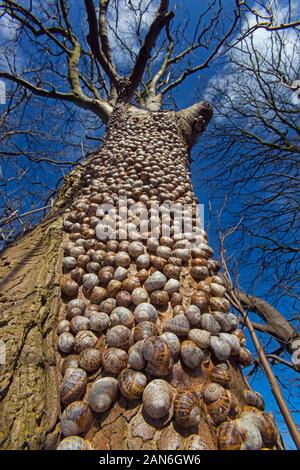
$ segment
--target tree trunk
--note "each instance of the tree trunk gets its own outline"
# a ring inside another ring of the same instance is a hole
[[[116,258],[116,252],[126,250],[124,242],[101,241],[95,222],[99,204],[117,204],[119,196],[127,196],[129,203],[142,202],[150,215],[150,201],[160,204],[166,202],[191,205],[195,214],[197,201],[193,193],[189,172],[189,150],[209,118],[209,110],[197,105],[177,113],[143,111],[129,105],[117,105],[110,119],[103,147],[83,165],[69,175],[48,218],[3,253],[1,261],[2,292],[1,337],[6,347],[6,364],[1,366],[1,448],[6,449],[25,449],[56,448],[63,439],[69,434],[61,424],[61,414],[71,400],[92,404],[89,393],[93,383],[101,377],[112,376],[102,358],[102,366],[87,374],[87,388],[62,405],[60,401],[61,365],[66,363],[67,354],[58,347],[57,325],[71,313],[67,303],[77,297],[85,302],[84,317],[90,319],[92,310],[107,311],[107,303],[98,297],[106,290],[106,298],[113,298],[116,305],[126,306],[137,317],[131,289],[143,285],[147,276],[159,271],[167,277],[155,291],[148,286],[150,301],[159,313],[155,321],[159,334],[173,329],[172,318],[187,316],[190,324],[185,332],[180,331],[181,359],[171,361],[169,347],[162,341],[167,358],[167,371],[160,372],[163,362],[152,363],[150,358],[143,371],[149,381],[160,378],[172,387],[169,411],[159,418],[154,418],[141,399],[132,401],[120,392],[107,410],[101,413],[92,412],[93,424],[76,433],[87,440],[79,443],[83,446],[89,441],[95,449],[262,448],[276,446],[277,432],[270,415],[263,413],[263,401],[259,395],[249,391],[239,366],[249,364],[249,355],[244,346],[244,339],[224,297],[222,282],[218,275],[218,262],[211,260],[212,252],[207,244],[205,231],[199,231],[197,248],[188,252],[180,250],[175,230],[167,237],[159,239],[160,246],[156,253],[155,242],[141,240],[150,256],[150,265],[143,269],[133,254],[122,255]],[[181,392],[196,392],[189,396],[200,419],[188,427],[178,413],[178,405]],[[200,348],[194,343],[186,343],[190,328],[210,331],[210,346]],[[111,278],[115,275],[115,267],[123,265],[128,269],[125,280],[106,283],[98,269],[108,266]],[[95,347],[103,354],[110,348],[104,331],[97,334]],[[179,278],[180,290],[170,295],[164,287],[167,278]],[[84,247],[75,254],[77,269],[67,271],[66,264],[74,254],[74,245]],[[192,349],[192,361],[199,355],[199,365],[191,367],[183,351],[184,346]],[[208,399],[210,382],[217,383],[218,400]],[[94,276],[82,281],[82,274],[97,271],[99,286],[93,289]],[[216,339],[222,331],[230,334],[231,347],[223,338]],[[191,305],[199,305],[202,315],[197,317],[197,308],[187,309]],[[121,346],[127,351],[134,337],[132,332],[126,346]],[[72,342],[68,353],[74,354]],[[212,313],[211,317],[203,317],[203,313]],[[134,215],[128,221],[134,223]],[[100,253],[96,261],[95,252]]]

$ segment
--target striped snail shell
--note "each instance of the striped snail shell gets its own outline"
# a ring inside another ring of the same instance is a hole
[[[229,414],[231,407],[231,400],[230,393],[229,395],[225,389],[225,393],[221,394],[223,395],[215,401],[211,403],[207,404],[207,410],[211,419],[215,425],[219,425],[220,424],[226,420]]]
[[[244,332],[242,331],[244,330],[236,329],[232,331],[232,335],[235,335],[239,340],[241,346],[245,346],[246,342],[246,337]]]
[[[64,276],[62,279],[61,286],[61,290],[63,295],[70,298],[75,297],[77,296],[79,287],[78,283],[69,277],[68,276]]]
[[[87,401],[92,410],[98,413],[102,413],[109,409],[115,401],[117,397],[118,391],[118,382],[116,378],[110,377],[104,377],[94,382],[88,392],[87,397]]]
[[[94,273],[90,273],[83,275],[82,282],[83,280],[83,287],[89,290],[93,289],[93,287],[97,286],[99,282],[98,276]]]
[[[193,293],[191,299],[192,305],[194,305],[198,307],[201,311],[207,312],[209,304],[209,294],[204,291],[200,290]]]
[[[126,352],[124,350],[113,347],[114,348],[109,348],[105,351],[104,352],[102,356],[102,364],[105,371],[113,375],[117,375],[127,366],[128,356]]]
[[[218,364],[213,368],[211,376],[213,382],[221,385],[224,386],[228,385],[232,379],[232,375],[228,367],[223,367],[223,364]]]
[[[220,450],[240,450],[243,443],[246,438],[246,434],[244,430],[240,430],[237,425],[235,421],[231,421],[229,422],[225,422],[221,424],[218,428],[218,445]]]
[[[106,330],[106,329],[110,327],[111,323],[110,317],[105,313],[103,312],[99,312],[95,311],[90,317],[90,329],[93,331],[98,333]]]
[[[172,251],[170,247],[164,246],[158,246],[156,250],[156,254],[159,258],[160,257],[167,259],[171,256]]]
[[[68,368],[72,368],[74,369],[78,367],[79,367],[78,361],[79,363],[79,357],[76,355],[68,355],[68,356],[64,358],[61,362],[61,371],[63,376]]]
[[[194,342],[198,347],[202,349],[206,349],[210,347],[210,343],[211,335],[209,331],[198,329],[191,329],[188,334],[188,339]]]
[[[159,271],[155,271],[152,275],[148,277],[144,284],[144,288],[150,293],[156,290],[162,289],[165,285],[167,281],[167,280],[166,276]]]
[[[230,303],[227,299],[219,297],[210,297],[210,306],[212,310],[220,311],[225,313],[229,312],[230,307]]]
[[[139,323],[145,321],[150,321],[154,322],[156,321],[158,316],[156,310],[154,306],[148,303],[141,303],[135,308],[134,313],[135,320]]]
[[[143,393],[145,387],[147,383],[147,377],[142,373],[131,369],[123,369],[118,378],[118,384],[121,394],[129,400],[136,400],[140,399]]]
[[[85,433],[89,429],[92,424],[93,420],[93,415],[91,410],[87,403],[80,401],[74,401],[67,406],[62,414],[61,419],[61,428],[62,434],[66,437]]]
[[[191,326],[196,327],[200,326],[201,314],[200,308],[195,305],[191,305],[186,309],[185,313],[185,317],[186,316]]]
[[[262,415],[263,417],[263,421],[260,430],[264,445],[268,448],[270,448],[274,447],[278,439],[279,435],[275,422],[274,417],[269,413],[264,413]]]
[[[83,314],[85,309],[85,302],[81,299],[74,299],[70,301],[69,301],[67,305],[67,312],[69,313],[74,309],[78,309],[79,311],[78,315],[79,314]]]
[[[73,335],[72,334],[68,332],[65,332],[61,334],[58,339],[58,347],[60,351],[67,354],[72,352],[74,345],[75,340]]]
[[[138,370],[142,370],[146,367],[146,362],[143,355],[143,345],[144,341],[140,340],[131,346],[128,352],[128,363],[133,369]]]
[[[143,407],[148,416],[155,419],[160,419],[167,415],[170,411],[172,406],[173,398],[173,390],[170,384],[163,380],[159,379],[155,379],[148,384],[144,390],[142,399],[143,403]]]
[[[96,304],[91,304],[87,306],[84,313],[84,317],[90,319],[93,314],[99,312],[100,306]]]
[[[124,290],[120,290],[117,294],[115,298],[116,298],[116,305],[119,307],[125,307],[125,308],[129,307],[132,301],[131,295],[128,291]]]
[[[192,369],[195,369],[199,367],[201,363],[204,358],[204,354],[203,352],[193,341],[189,340],[184,340],[181,344],[180,352],[180,356],[182,360],[186,366]]]
[[[192,434],[186,438],[184,442],[182,450],[207,450],[209,449],[206,443],[202,440],[200,436],[196,434]]]
[[[201,328],[211,333],[212,335],[217,334],[221,331],[221,328],[219,324],[215,319],[214,316],[208,313],[204,313],[201,317],[201,321],[200,319],[201,324]]]
[[[98,286],[94,286],[91,292],[90,298],[92,303],[99,304],[106,298],[107,295],[107,292],[105,288]]]
[[[65,438],[61,441],[56,449],[57,450],[72,450],[70,451],[79,450],[93,450],[93,446],[92,445],[89,441],[82,438],[78,436],[70,436]]]
[[[225,389],[220,385],[215,383],[209,383],[203,390],[203,397],[206,404],[208,404],[212,403],[217,400],[225,393]]]
[[[78,315],[76,315],[76,316],[72,318],[70,323],[72,332],[76,335],[79,331],[89,330],[90,323],[89,319],[84,316]]]
[[[140,323],[139,323],[135,326],[133,334],[134,338],[134,341],[137,342],[153,336],[158,336],[159,332],[158,328],[156,324],[150,321],[144,321]]]
[[[211,289],[211,292],[213,296],[218,297],[222,297],[224,296],[226,292],[226,288],[224,286],[217,283],[212,282],[210,285]]]
[[[160,335],[160,336],[167,344],[169,348],[172,360],[176,363],[179,358],[180,348],[181,344],[179,339],[174,333],[170,332],[165,332]]]
[[[116,299],[112,298],[108,298],[101,302],[100,307],[100,311],[105,313],[109,315],[110,315],[113,310],[116,306]]]
[[[241,347],[239,353],[240,354],[236,357],[237,361],[243,366],[246,367],[250,365],[252,361],[252,357],[251,353],[247,348],[243,347]]]
[[[149,297],[148,293],[145,288],[140,287],[133,289],[131,296],[132,302],[136,305],[138,305],[142,303],[147,303],[149,299]]]
[[[226,342],[220,338],[216,336],[211,336],[211,349],[214,355],[217,359],[221,361],[225,361],[230,357],[231,351],[231,346]]]
[[[263,444],[261,435],[259,430],[255,425],[248,422],[247,421],[246,426],[241,420],[237,419],[236,424],[240,431],[241,432],[245,433],[246,438],[244,440],[241,446],[241,450],[259,450],[262,446]]]
[[[169,331],[175,334],[179,337],[183,337],[187,336],[190,330],[190,325],[188,320],[184,314],[179,314],[174,317],[165,323],[163,327],[164,331]]]
[[[168,375],[172,364],[171,361],[171,357],[169,348],[166,342],[160,337],[156,336],[144,340],[143,349],[143,356],[147,363],[147,371],[152,375],[157,377],[162,376]]]
[[[80,399],[85,391],[87,383],[87,375],[85,371],[79,368],[67,368],[66,370],[60,386],[60,397],[63,404],[66,405],[72,402]]]
[[[57,334],[60,335],[63,333],[68,332],[70,332],[70,322],[67,320],[63,320],[59,322],[57,328]]]
[[[98,349],[92,348],[87,348],[82,351],[79,356],[79,366],[83,369],[88,372],[91,372],[96,370],[100,368],[101,364],[101,353]]]
[[[110,347],[115,347],[127,351],[131,345],[130,343],[131,341],[131,333],[130,329],[122,325],[116,325],[109,330],[107,331],[106,336],[107,345]]]
[[[177,258],[169,258],[169,263],[166,264],[163,269],[163,272],[166,277],[170,279],[173,278],[177,280],[179,280],[181,272],[181,264],[179,259]],[[179,261],[179,267],[178,265],[174,265],[173,262],[175,259],[178,264]]]
[[[249,405],[253,407],[257,408],[262,411],[263,411],[265,407],[265,403],[263,398],[262,395],[257,392],[256,392],[252,390],[246,389],[242,391],[243,395],[243,396],[247,403]]]
[[[174,401],[174,415],[175,419],[181,426],[186,427],[194,426],[199,424],[201,416],[201,411],[199,402],[199,398],[196,392],[190,391],[184,391],[178,393]]]
[[[151,304],[157,306],[155,307],[163,308],[167,307],[169,302],[169,297],[168,293],[162,290],[155,290],[157,291],[153,291],[150,295],[150,302]]]
[[[178,292],[178,291],[180,287],[180,282],[176,279],[171,278],[170,280],[169,278],[164,287],[164,291],[165,291],[170,295],[174,294],[174,293]]]
[[[231,355],[235,356],[239,355],[240,349],[240,345],[239,341],[237,337],[231,334],[222,332],[219,335],[220,339],[224,341],[230,346],[231,350]]]
[[[90,331],[79,331],[76,336],[74,342],[74,351],[79,354],[79,353],[85,349],[94,347],[97,341],[97,336],[95,336],[95,334]]]
[[[145,269],[149,268],[150,264],[151,264],[150,257],[148,254],[143,254],[139,256],[138,256],[136,260],[136,263],[137,269]]]
[[[197,281],[201,281],[205,279],[209,274],[207,267],[203,266],[194,266],[190,268],[190,275]]]
[[[134,324],[134,316],[129,309],[128,309],[124,307],[116,307],[112,312],[110,316],[110,318],[112,326],[121,325],[122,325],[131,329]]]

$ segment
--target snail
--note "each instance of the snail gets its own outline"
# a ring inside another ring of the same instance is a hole
[[[111,323],[110,317],[105,313],[103,312],[99,312],[95,311],[90,317],[90,329],[95,332],[98,333],[104,331],[110,327]]]
[[[279,435],[275,422],[274,417],[269,413],[262,413],[263,419],[260,429],[262,439],[264,444],[267,448],[271,448],[274,447],[278,439]]]
[[[106,336],[107,345],[110,347],[115,347],[121,349],[128,350],[131,344],[130,345],[131,340],[130,336],[131,332],[128,328],[122,325],[116,325],[107,331]]]
[[[110,298],[101,302],[99,307],[101,311],[109,315],[110,315],[113,310],[116,306],[116,299]]]
[[[177,293],[180,287],[180,283],[178,280],[171,278],[169,279],[168,279],[164,287],[164,291],[165,291],[170,295]]]
[[[85,371],[79,368],[67,368],[64,376],[60,386],[60,397],[63,404],[67,405],[72,402],[80,399],[85,391],[87,383],[87,375]]]
[[[143,321],[135,326],[133,334],[134,338],[134,341],[137,342],[144,339],[149,338],[153,336],[158,336],[159,332],[158,328],[155,323],[154,323],[150,321]]]
[[[148,293],[145,288],[138,287],[133,290],[131,296],[132,302],[136,305],[138,305],[142,303],[147,303],[149,299],[149,297]]]
[[[203,352],[193,341],[189,340],[184,340],[181,344],[180,352],[180,356],[184,364],[188,367],[192,369],[195,369],[199,367],[201,363],[204,358],[204,354]]]
[[[109,297],[116,298],[122,287],[122,283],[123,282],[112,279],[108,284],[106,288],[107,296]]]
[[[150,295],[150,302],[157,307],[163,308],[168,306],[169,298],[169,297],[168,293],[162,290],[154,290]]]
[[[184,441],[183,446],[180,450],[208,450],[208,447],[206,443],[202,440],[200,436],[195,434],[191,434],[191,435],[187,437]]]
[[[143,243],[136,241],[132,241],[128,247],[128,252],[131,257],[136,258],[143,254],[145,249]]]
[[[182,294],[178,292],[174,292],[171,297],[170,302],[172,307],[174,308],[178,305],[182,304],[183,300],[183,296]],[[184,309],[183,312],[181,313],[184,313]]]
[[[85,371],[90,372],[94,371],[100,368],[101,364],[101,353],[98,349],[92,348],[87,348],[82,351],[79,355],[79,367],[80,367],[85,370]]]
[[[137,257],[136,262],[137,269],[148,269],[151,263],[150,256],[147,254],[141,254],[141,255]]]
[[[116,399],[118,392],[118,382],[116,378],[110,377],[104,377],[94,382],[88,392],[87,401],[92,410],[98,413],[102,413],[109,409]]]
[[[229,312],[230,306],[230,304],[228,300],[224,298],[216,297],[210,297],[210,308],[213,310],[220,311],[225,313]]]
[[[128,360],[128,356],[126,352],[122,349],[117,348],[113,347],[107,349],[102,356],[102,364],[105,371],[114,375],[118,375],[127,365]]]
[[[215,366],[214,367],[211,374],[212,381],[221,385],[224,386],[228,385],[232,379],[232,375],[227,365],[226,367],[226,364],[224,368],[223,364],[220,364]]]
[[[92,302],[96,304],[100,304],[106,297],[107,296],[107,292],[105,288],[98,286],[94,286],[91,292],[91,294],[90,298]]]
[[[203,397],[206,404],[208,404],[212,403],[216,401],[224,395],[225,391],[225,389],[220,385],[215,383],[211,383],[204,387],[203,392]]]
[[[191,299],[192,305],[194,305],[198,307],[202,312],[206,312],[208,311],[209,299],[209,294],[206,293],[206,292],[199,290],[201,291],[194,292],[192,295]]]
[[[169,348],[170,354],[173,361],[173,362],[177,362],[179,358],[180,348],[181,344],[179,339],[174,333],[170,332],[165,332],[160,335],[160,336],[167,344]]]
[[[172,407],[173,399],[173,391],[171,385],[167,382],[161,379],[155,379],[148,383],[148,384],[144,390],[142,398],[144,410],[149,417],[156,419],[160,419],[167,415],[170,411]]]
[[[61,369],[62,375],[64,375],[67,369],[70,368],[74,368],[72,369],[79,367],[79,356],[75,355],[69,355],[64,358],[61,363]]]
[[[262,411],[264,410],[265,406],[264,400],[263,398],[259,393],[252,390],[245,389],[242,393],[243,393],[243,396],[247,403],[249,405],[253,407],[257,408]]]
[[[74,401],[67,406],[63,412],[61,418],[61,428],[62,434],[66,437],[85,433],[89,429],[92,424],[93,420],[93,415],[91,410],[87,403],[80,401]]]
[[[190,325],[188,320],[184,314],[178,314],[170,320],[166,322],[163,326],[164,332],[169,331],[175,334],[179,337],[183,337],[187,336],[190,330]]]
[[[237,337],[239,341],[241,346],[245,346],[246,342],[245,332],[244,334],[243,330],[238,329],[234,329],[231,334]]]
[[[243,433],[245,437],[243,442],[241,446],[241,450],[259,450],[262,446],[262,438],[259,429],[253,424],[249,422],[248,421],[245,425],[241,420],[237,419],[236,424],[240,431],[241,432]]]
[[[61,288],[62,294],[68,297],[72,298],[77,296],[79,287],[78,283],[72,279],[66,276],[64,276],[61,283]]]
[[[87,348],[93,348],[95,345],[97,341],[97,336],[95,336],[95,334],[90,331],[79,331],[76,336],[74,342],[74,349],[75,353],[79,354],[82,351]]]
[[[154,322],[156,321],[158,316],[156,310],[154,306],[148,303],[141,303],[135,308],[134,313],[135,320],[139,323],[145,321],[150,321]]]
[[[61,334],[58,339],[58,349],[62,352],[67,354],[73,351],[75,341],[74,337],[71,333],[67,332],[65,332]]]
[[[129,307],[132,301],[132,299],[131,295],[128,291],[124,290],[122,290],[118,292],[115,298],[116,300],[116,305],[119,307],[125,307],[125,308]]]
[[[121,251],[117,253],[114,260],[117,267],[129,268],[131,261],[130,257],[128,253],[123,251]]]
[[[57,334],[60,335],[63,333],[68,332],[70,332],[70,322],[67,320],[63,320],[59,322],[57,328]]]
[[[140,340],[131,346],[128,352],[128,363],[133,369],[138,370],[142,370],[146,367],[146,362],[143,355],[143,347],[144,341]]]
[[[166,277],[170,279],[172,278],[176,280],[179,280],[181,272],[181,270],[180,266],[175,265],[170,262],[175,260],[169,257],[169,263],[165,264],[165,265],[163,268],[163,273]],[[181,261],[176,258],[175,257],[176,261]]]
[[[194,426],[199,424],[201,416],[200,415],[201,411],[199,402],[199,398],[196,392],[190,391],[184,391],[177,394],[174,400],[174,417],[178,424],[184,427],[189,427]]]
[[[202,349],[206,349],[210,347],[210,343],[211,335],[208,331],[194,328],[196,329],[191,329],[188,334],[188,339],[194,342],[198,347]]]
[[[221,424],[218,428],[218,444],[220,450],[240,450],[243,443],[246,437],[246,434],[244,430],[240,430],[234,420],[229,422],[225,422]]]
[[[131,312],[131,311],[124,307],[116,307],[112,312],[110,316],[110,319],[112,326],[121,325],[130,328],[134,325],[134,316]]]
[[[219,324],[215,319],[214,316],[208,313],[204,313],[201,317],[200,324],[201,322],[201,328],[209,332],[213,335],[218,334],[221,330],[221,328]]]
[[[252,356],[250,351],[244,347],[241,347],[238,355],[236,358],[239,363],[243,366],[246,367],[250,365],[252,361]]]
[[[197,327],[200,326],[201,314],[200,308],[195,305],[191,305],[186,309],[185,314],[185,315],[189,322],[191,326]]]
[[[89,319],[84,316],[78,315],[76,315],[76,316],[72,318],[70,324],[72,332],[76,335],[79,331],[89,330],[90,323]]]
[[[123,369],[119,375],[118,380],[118,384],[120,392],[124,396],[129,400],[135,400],[140,399],[143,393],[145,387],[147,383],[147,377],[143,373],[129,369]]]
[[[190,268],[190,274],[196,281],[200,281],[208,277],[209,273],[208,269],[204,266],[194,266]]]
[[[148,277],[144,284],[144,288],[150,293],[157,290],[162,289],[165,285],[167,281],[167,279],[165,275],[158,271],[157,271]]]
[[[124,289],[130,292],[133,292],[133,290],[139,287],[140,287],[140,281],[138,277],[131,275],[124,280],[122,284]]]
[[[83,275],[82,281],[83,283],[83,287],[89,290],[93,289],[93,287],[97,286],[99,281],[97,274],[93,273],[90,273]]]
[[[231,407],[231,397],[229,393],[225,390],[224,391],[220,397],[216,400],[208,404],[207,405],[207,410],[209,415],[211,419],[215,425],[219,425],[220,424],[226,420],[229,414]]]
[[[71,270],[76,268],[77,266],[77,261],[75,257],[67,256],[68,257],[64,257],[63,262],[63,268],[67,271],[71,271]]]
[[[211,282],[210,286],[212,295],[216,297],[222,297],[224,296],[226,292],[226,288],[222,285],[218,283],[212,282]]]
[[[113,277],[113,279],[120,281],[122,281],[126,279],[128,271],[127,269],[122,267],[123,266],[118,266],[115,271]]]
[[[211,336],[210,344],[212,352],[217,359],[221,361],[225,361],[230,357],[231,351],[231,347],[229,344],[219,337],[215,336]]]
[[[93,450],[93,446],[92,445],[89,441],[82,438],[78,436],[71,436],[64,438],[59,444],[56,449],[57,450],[72,450],[70,451],[77,450]]]
[[[160,337],[156,336],[144,340],[143,347],[143,356],[147,363],[147,371],[152,375],[157,377],[162,376],[168,375],[169,372],[172,365],[171,361],[171,357],[169,348],[166,342]]]

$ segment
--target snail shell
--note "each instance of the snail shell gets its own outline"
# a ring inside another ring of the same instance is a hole
[[[184,340],[181,344],[180,352],[180,356],[182,360],[186,366],[192,369],[194,369],[198,368],[204,358],[204,354],[203,352],[193,341],[189,340]]]
[[[111,323],[110,318],[107,314],[103,312],[99,312],[95,311],[90,317],[90,329],[98,333],[104,331],[108,328],[110,327]]]
[[[63,262],[63,268],[67,271],[69,271],[76,268],[77,264],[77,261],[75,257],[67,256],[68,257],[64,257]]]
[[[133,290],[139,287],[140,287],[140,281],[138,277],[131,275],[130,274],[123,282],[123,289],[124,289],[130,292],[133,292]]]
[[[145,321],[150,321],[154,322],[156,321],[158,316],[156,310],[154,306],[148,303],[141,303],[135,308],[134,313],[135,320],[139,323]]]
[[[114,347],[126,350],[128,350],[130,346],[130,337],[131,331],[126,327],[122,325],[117,325],[108,330],[106,334],[107,345],[110,347]]]
[[[98,285],[99,280],[97,275],[94,273],[90,273],[83,275],[82,281],[83,283],[83,287],[89,290],[93,289],[94,287]]]
[[[70,322],[67,320],[63,320],[59,322],[57,328],[57,334],[60,335],[65,332],[70,332]]]
[[[131,242],[128,248],[128,252],[131,257],[136,258],[143,254],[145,249],[143,243],[136,241],[132,241],[134,242]]]
[[[63,435],[67,437],[84,433],[89,429],[92,424],[93,420],[93,416],[92,412],[87,403],[80,401],[74,401],[67,406],[62,414],[61,419],[61,430]]]
[[[220,311],[225,313],[229,312],[230,307],[230,303],[227,299],[218,297],[210,297],[210,306],[212,310]]]
[[[220,450],[240,450],[243,443],[246,438],[246,434],[244,430],[240,430],[236,424],[234,420],[230,422],[225,422],[221,424],[218,428],[218,444]]]
[[[144,340],[143,349],[143,356],[146,361],[148,361],[147,366],[147,370],[151,375],[156,376],[163,376],[168,375],[171,365],[171,360],[170,351],[168,345],[161,337],[155,336]]]
[[[218,334],[221,330],[221,328],[219,324],[215,319],[214,316],[208,313],[206,313],[201,316],[201,328],[205,330],[210,332],[212,334]]]
[[[121,325],[130,328],[134,325],[134,316],[131,312],[131,311],[124,307],[116,307],[112,312],[110,316],[110,318],[112,326]]]
[[[97,336],[96,338],[95,334],[90,331],[79,331],[76,336],[74,342],[74,352],[78,354],[85,349],[94,347],[97,341]]]
[[[166,342],[169,348],[172,360],[175,362],[179,359],[180,347],[181,346],[179,338],[173,333],[171,332],[164,332],[160,337]]]
[[[94,382],[88,392],[87,401],[92,410],[98,413],[102,413],[108,409],[109,409],[112,404],[116,400],[118,392],[118,380],[112,377],[104,377]]]
[[[236,329],[232,331],[232,335],[236,336],[239,340],[241,346],[245,346],[246,342],[245,332],[244,334],[243,330],[237,329]]]
[[[236,358],[238,361],[242,366],[246,367],[250,365],[252,361],[252,356],[250,351],[244,347],[241,347],[239,353],[239,354]]]
[[[61,283],[61,290],[64,296],[65,295],[67,297],[76,297],[78,293],[79,286],[77,282],[70,278],[66,276],[64,276]]]
[[[165,416],[169,413],[172,406],[173,396],[173,391],[171,385],[167,382],[163,380],[159,379],[155,379],[149,383],[144,390],[142,399],[145,412],[151,417],[155,419],[159,419]]]
[[[136,260],[136,263],[137,269],[145,269],[149,268],[151,263],[150,256],[147,254],[143,254],[139,256],[138,256]]]
[[[157,290],[162,289],[165,285],[167,281],[167,279],[165,275],[158,271],[157,271],[148,277],[144,284],[144,288],[150,293]]]
[[[131,346],[128,352],[128,363],[133,369],[138,370],[142,370],[146,367],[146,362],[143,355],[143,345],[144,341],[140,340]]]
[[[201,314],[200,308],[195,305],[191,305],[186,309],[185,313],[185,317],[186,316],[190,324],[190,325],[195,327],[200,326]]]
[[[208,448],[207,444],[203,441],[199,435],[193,434],[191,435],[185,439],[182,450],[208,450]]]
[[[203,397],[206,404],[209,404],[214,402],[220,398],[225,394],[225,390],[221,385],[214,383],[209,383],[203,390]]]
[[[222,339],[216,336],[211,336],[211,349],[214,355],[217,359],[221,361],[225,361],[230,357],[231,351],[231,346],[226,342]]]
[[[125,280],[127,276],[128,270],[122,267],[122,266],[118,266],[120,267],[117,267],[114,273],[114,274],[113,278],[116,280],[121,281]]]
[[[265,403],[263,398],[261,394],[252,390],[245,389],[244,391],[243,389],[243,396],[247,403],[249,405],[253,407],[257,408],[262,411],[263,411],[265,407]]]
[[[146,290],[146,289],[140,287],[133,290],[131,296],[132,302],[136,305],[138,305],[142,303],[147,303],[149,299],[149,296],[147,291]]]
[[[188,339],[194,342],[198,347],[202,349],[206,349],[210,347],[210,343],[211,335],[208,331],[199,329],[191,329],[188,334]]]
[[[215,401],[207,405],[207,410],[209,414],[210,417],[215,425],[218,425],[225,421],[227,418],[231,408],[231,403],[230,396],[225,389],[225,393],[221,394],[223,395]]]
[[[177,293],[180,287],[180,283],[178,280],[171,278],[166,283],[164,287],[164,291],[165,291],[170,295]]]
[[[190,391],[185,391],[177,394],[174,403],[174,415],[175,419],[181,426],[186,427],[194,426],[199,424],[201,415],[200,416],[201,411],[199,402],[199,398],[196,392]]]
[[[81,299],[74,299],[70,301],[69,301],[67,305],[67,312],[69,313],[74,309],[78,309],[79,311],[78,315],[79,314],[83,314],[85,309],[85,302]],[[72,316],[71,317],[72,319]]]
[[[61,365],[61,371],[63,376],[68,368],[72,368],[74,369],[78,367],[79,367],[79,357],[76,355],[69,355],[62,360]]]
[[[76,316],[72,318],[70,323],[72,332],[76,335],[79,331],[89,330],[90,323],[89,319],[84,316],[78,315],[76,315]]]
[[[184,314],[178,314],[170,320],[165,323],[163,327],[164,331],[169,331],[175,334],[179,337],[183,337],[187,336],[190,330],[190,325],[188,320]]]
[[[105,300],[100,304],[100,310],[105,313],[109,315],[111,314],[113,310],[116,306],[116,299],[110,298]]]
[[[140,323],[134,328],[134,334],[133,332],[134,337],[134,341],[137,342],[147,338],[149,338],[153,336],[158,336],[159,332],[159,331],[155,323],[149,321],[145,321]]]
[[[274,417],[269,413],[263,413],[263,421],[260,430],[264,445],[269,448],[270,448],[274,447],[278,439],[279,435],[275,422]]]
[[[237,419],[236,424],[240,431],[241,432],[245,433],[246,438],[245,438],[243,443],[241,446],[241,450],[258,450],[262,447],[263,443],[262,442],[262,438],[259,429],[254,425],[250,423],[248,421],[246,425],[241,421],[242,420]]]
[[[92,290],[90,299],[91,299],[92,302],[96,304],[100,304],[105,298],[107,294],[107,292],[105,288],[99,286],[95,286]]]
[[[101,353],[98,349],[92,348],[87,348],[82,351],[79,356],[79,366],[83,369],[88,372],[91,372],[97,370],[101,365]]]
[[[102,364],[105,371],[112,374],[113,375],[117,375],[127,366],[128,356],[126,352],[124,350],[113,347],[114,348],[109,348],[103,353],[102,358]]]
[[[72,450],[70,451],[77,450],[93,450],[93,446],[92,445],[89,441],[82,438],[78,436],[70,436],[65,438],[61,441],[56,449],[57,450]]]
[[[212,282],[210,285],[211,289],[211,292],[213,296],[218,297],[222,297],[224,296],[226,292],[226,288],[224,286],[217,283]]]
[[[168,293],[162,290],[155,290],[157,291],[153,291],[150,295],[150,303],[158,307],[163,308],[168,306],[169,298],[169,297]]]
[[[223,386],[225,386],[229,384],[232,378],[232,374],[228,368],[225,368],[221,365],[216,365],[213,369],[211,376],[213,382],[217,383]]]
[[[204,311],[204,312],[208,310],[209,302],[209,295],[205,292],[200,291],[198,292],[194,292],[191,298],[191,300],[192,304],[197,306],[200,310]]]
[[[129,307],[132,301],[131,295],[128,291],[124,290],[122,290],[118,292],[116,296],[116,305],[119,307],[125,307],[125,308]]]
[[[206,279],[204,278],[208,277],[209,273],[208,269],[204,266],[192,266],[190,270],[190,274],[196,281],[200,281]]]
[[[62,352],[67,354],[72,352],[74,345],[75,341],[74,337],[71,333],[67,332],[65,332],[61,334],[58,339],[58,349]]]
[[[72,402],[80,399],[85,391],[87,383],[87,375],[85,371],[79,368],[67,368],[66,370],[60,386],[60,397],[63,404],[66,405]]]
[[[116,266],[121,266],[119,267],[127,268],[130,266],[131,260],[131,259],[128,253],[123,251],[123,252],[121,251],[117,253],[115,257],[115,262]]]
[[[147,377],[143,373],[129,369],[123,369],[118,378],[118,385],[121,393],[129,400],[135,400],[140,399],[143,393],[145,387],[147,383]]]
[[[170,262],[163,267],[163,272],[166,277],[170,279],[171,278],[175,278],[173,279],[179,280],[181,272],[181,267],[173,264],[171,264],[171,259],[170,257],[169,261]],[[177,262],[179,261],[181,261],[176,258],[175,258]]]

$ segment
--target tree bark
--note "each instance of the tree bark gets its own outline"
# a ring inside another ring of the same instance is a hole
[[[197,201],[193,193],[189,175],[189,150],[209,120],[211,112],[204,103],[178,113],[141,111],[129,104],[118,105],[110,119],[103,147],[83,165],[69,175],[48,217],[31,232],[16,242],[3,253],[0,266],[1,281],[1,338],[6,346],[6,364],[1,366],[1,422],[0,444],[2,449],[53,449],[62,440],[60,418],[64,408],[60,402],[59,388],[62,378],[60,367],[62,354],[57,350],[57,323],[64,318],[69,298],[61,294],[62,281],[71,275],[63,273],[62,264],[66,243],[72,234],[63,230],[63,221],[82,210],[80,204],[93,201],[94,206],[101,202],[116,202],[119,194],[125,194],[135,201],[139,201],[142,195],[153,197],[153,201],[161,203],[166,200],[195,206]],[[196,391],[202,412],[200,424],[187,429],[178,424],[172,417],[172,411],[159,421],[148,417],[141,402],[130,402],[120,394],[110,409],[101,414],[95,414],[93,425],[81,436],[91,442],[95,449],[176,449],[185,447],[185,439],[192,434],[200,435],[209,449],[217,449],[220,445],[217,438],[218,426],[211,417],[203,400],[203,388],[212,381],[211,375],[215,365],[221,362],[210,352],[206,350],[205,359],[197,369],[191,370],[181,361],[176,362],[166,380],[172,385],[174,396],[180,391]],[[235,418],[248,409],[243,393],[248,387],[240,369],[240,358],[230,356],[228,365],[232,378],[227,388],[235,400],[226,419]],[[180,267],[180,292],[182,296],[182,308],[186,310],[194,293],[201,292],[201,283],[191,275],[192,257]],[[166,309],[159,309],[158,327],[161,332],[166,324],[174,315],[170,302]],[[202,279],[209,284],[218,270],[217,262],[206,258],[207,274]],[[95,374],[89,374],[88,389],[97,378],[106,375],[101,367]],[[106,334],[101,334],[96,345],[102,352],[107,349]],[[95,233],[77,236],[92,242],[90,246],[97,246]],[[91,303],[89,296],[80,285],[78,294],[87,304]],[[131,260],[129,274],[134,275],[137,271],[135,260]],[[214,312],[211,296],[206,311]],[[256,409],[250,408],[251,413],[259,413]],[[157,269],[152,266],[151,273]],[[86,218],[92,217],[88,212]]]

